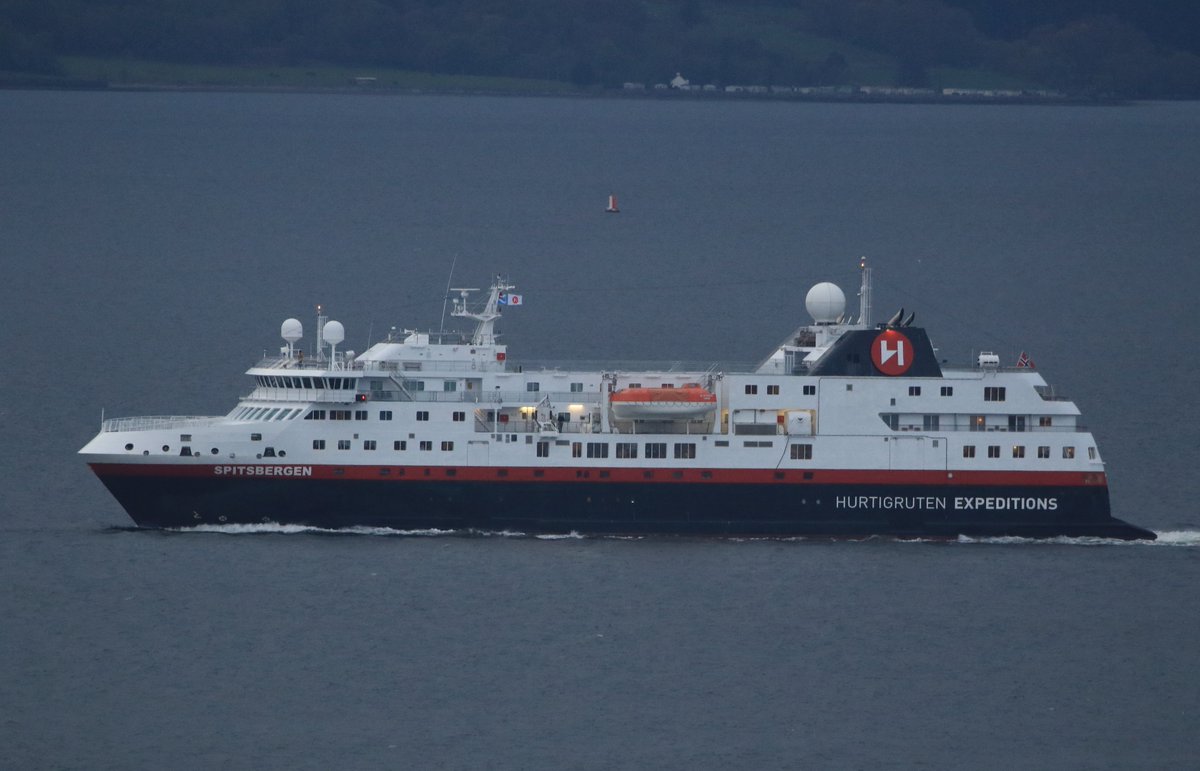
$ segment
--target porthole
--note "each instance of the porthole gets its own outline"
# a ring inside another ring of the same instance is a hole
[[[281,457],[285,457],[286,455],[286,451],[282,450],[278,450],[278,456]]]
[[[164,445],[162,446],[162,450],[165,454],[165,452],[169,452],[169,445]]]
[[[134,449],[134,445],[131,443],[126,443],[124,447],[126,451],[130,451]]]
[[[219,449],[215,447],[211,449],[211,454],[215,455],[219,454]]]

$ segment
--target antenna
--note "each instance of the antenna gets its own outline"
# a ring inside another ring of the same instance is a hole
[[[456,263],[457,255],[455,255],[453,259],[448,279],[446,293],[445,291],[441,320],[439,331],[439,343],[441,342],[444,331],[444,321],[446,313],[446,306],[450,298],[451,287],[454,269]]]

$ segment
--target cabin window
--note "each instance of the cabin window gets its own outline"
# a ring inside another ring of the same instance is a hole
[[[419,449],[422,451],[432,451],[432,441],[428,440],[422,440],[419,444]]]
[[[639,383],[630,383],[628,387],[632,389],[637,388],[641,388],[643,384]]]
[[[758,386],[753,384],[746,384],[745,387],[745,394],[750,395],[756,395],[758,392]]]
[[[1062,448],[1062,458],[1070,460],[1075,458],[1075,447],[1071,446],[1066,446]]]
[[[304,418],[306,420],[322,420],[326,419],[326,410],[318,410],[314,409],[309,412]]]
[[[812,445],[805,443],[803,444],[793,444],[790,448],[790,458],[794,460],[812,460]]]
[[[848,392],[853,390],[853,384],[851,383],[847,383],[846,385],[846,389],[844,389]]]
[[[416,416],[416,421],[429,421],[429,411],[417,411]]]
[[[696,456],[696,447],[695,443],[674,443],[674,457],[677,459],[694,459]]]
[[[963,458],[973,458],[976,456],[975,445],[964,445],[963,448]]]
[[[986,423],[985,416],[981,415],[972,415],[970,418],[970,431],[986,431]]]
[[[1012,446],[1012,458],[1025,458],[1025,446],[1017,445]]]
[[[408,381],[410,386],[412,390],[419,391],[425,391],[425,381]]]
[[[443,382],[443,392],[455,392],[457,389],[457,381],[453,380],[447,380]]]
[[[816,395],[816,385],[803,385],[803,395]]]
[[[984,392],[984,401],[1006,401],[1006,387],[985,387]]]
[[[351,440],[338,440],[338,450],[351,450]]]
[[[452,415],[452,420],[455,422],[465,422],[465,411],[455,411]]]
[[[535,392],[540,391],[540,383],[535,381],[531,381],[526,383],[526,390],[530,392]]]
[[[453,451],[454,447],[454,441],[441,441],[441,450],[446,452]]]
[[[616,457],[630,459],[638,457],[636,443],[618,442],[616,445]]]
[[[586,457],[591,458],[607,458],[609,455],[609,447],[607,443],[588,442],[586,450]]]
[[[767,385],[767,395],[779,395],[780,391],[780,385]]]
[[[312,443],[313,450],[325,450],[325,439],[314,439]]]
[[[368,412],[365,410],[355,410],[355,421],[366,421],[368,418]]]
[[[377,444],[376,440],[363,440],[363,450],[373,451],[377,449]]]
[[[645,457],[648,459],[662,459],[667,457],[666,448],[666,443],[657,443],[649,442],[645,444]]]
[[[923,430],[930,431],[935,431],[940,429],[940,415],[923,415]]]
[[[571,445],[571,454],[573,458],[577,458],[582,457],[582,442],[573,442]]]
[[[583,392],[583,382],[571,382],[570,385],[570,392],[574,393]]]
[[[388,410],[381,410],[379,414],[379,420],[384,421],[389,421],[393,419],[392,411]]]
[[[1008,431],[1023,432],[1026,430],[1026,423],[1025,416],[1021,415],[1010,415],[1008,418]]]
[[[910,386],[908,389],[909,396],[921,396],[921,386]]]
[[[884,423],[892,430],[899,430],[899,415],[896,413],[885,413],[880,415]]]
[[[393,447],[394,451],[402,451],[406,450],[406,441],[402,440],[395,440],[393,443]]]
[[[988,448],[988,458],[1000,458],[1000,446],[996,445],[989,445]]]
[[[548,457],[549,455],[550,442],[540,441],[536,443],[536,457]]]
[[[1039,446],[1037,449],[1037,457],[1047,459],[1051,457],[1050,452],[1050,446]]]
[[[1093,461],[1097,459],[1097,452],[1095,447],[1089,447],[1088,452],[1089,460]]]
[[[180,434],[180,442],[188,442],[192,441],[192,434]]]
[[[1052,418],[1049,416],[1040,416],[1039,419],[1039,427],[1052,427]]]
[[[942,386],[940,389],[940,395],[944,397],[948,397],[953,395],[953,387],[949,386]]]
[[[251,441],[261,441],[262,437],[261,433],[253,433],[249,436]]]
[[[716,447],[729,447],[729,440],[718,440],[714,442]]]

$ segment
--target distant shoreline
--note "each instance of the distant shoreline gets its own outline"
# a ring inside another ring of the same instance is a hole
[[[15,77],[0,77],[0,90],[89,91],[105,91],[117,93],[152,92],[336,94],[344,95],[385,96],[425,95],[629,99],[877,104],[990,105],[1111,106],[1129,104],[1131,100],[1113,98],[1025,93],[996,95],[983,92],[946,94],[926,91],[882,90],[877,87],[844,87],[798,91],[713,91],[645,88],[641,89],[516,88],[421,87],[377,84],[366,85],[348,84],[341,86],[171,83],[112,83],[108,81],[77,78]]]

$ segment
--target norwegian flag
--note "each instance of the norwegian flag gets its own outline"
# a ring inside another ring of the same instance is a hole
[[[1035,368],[1035,364],[1024,350],[1020,354],[1016,363],[1016,367],[1021,368]]]

